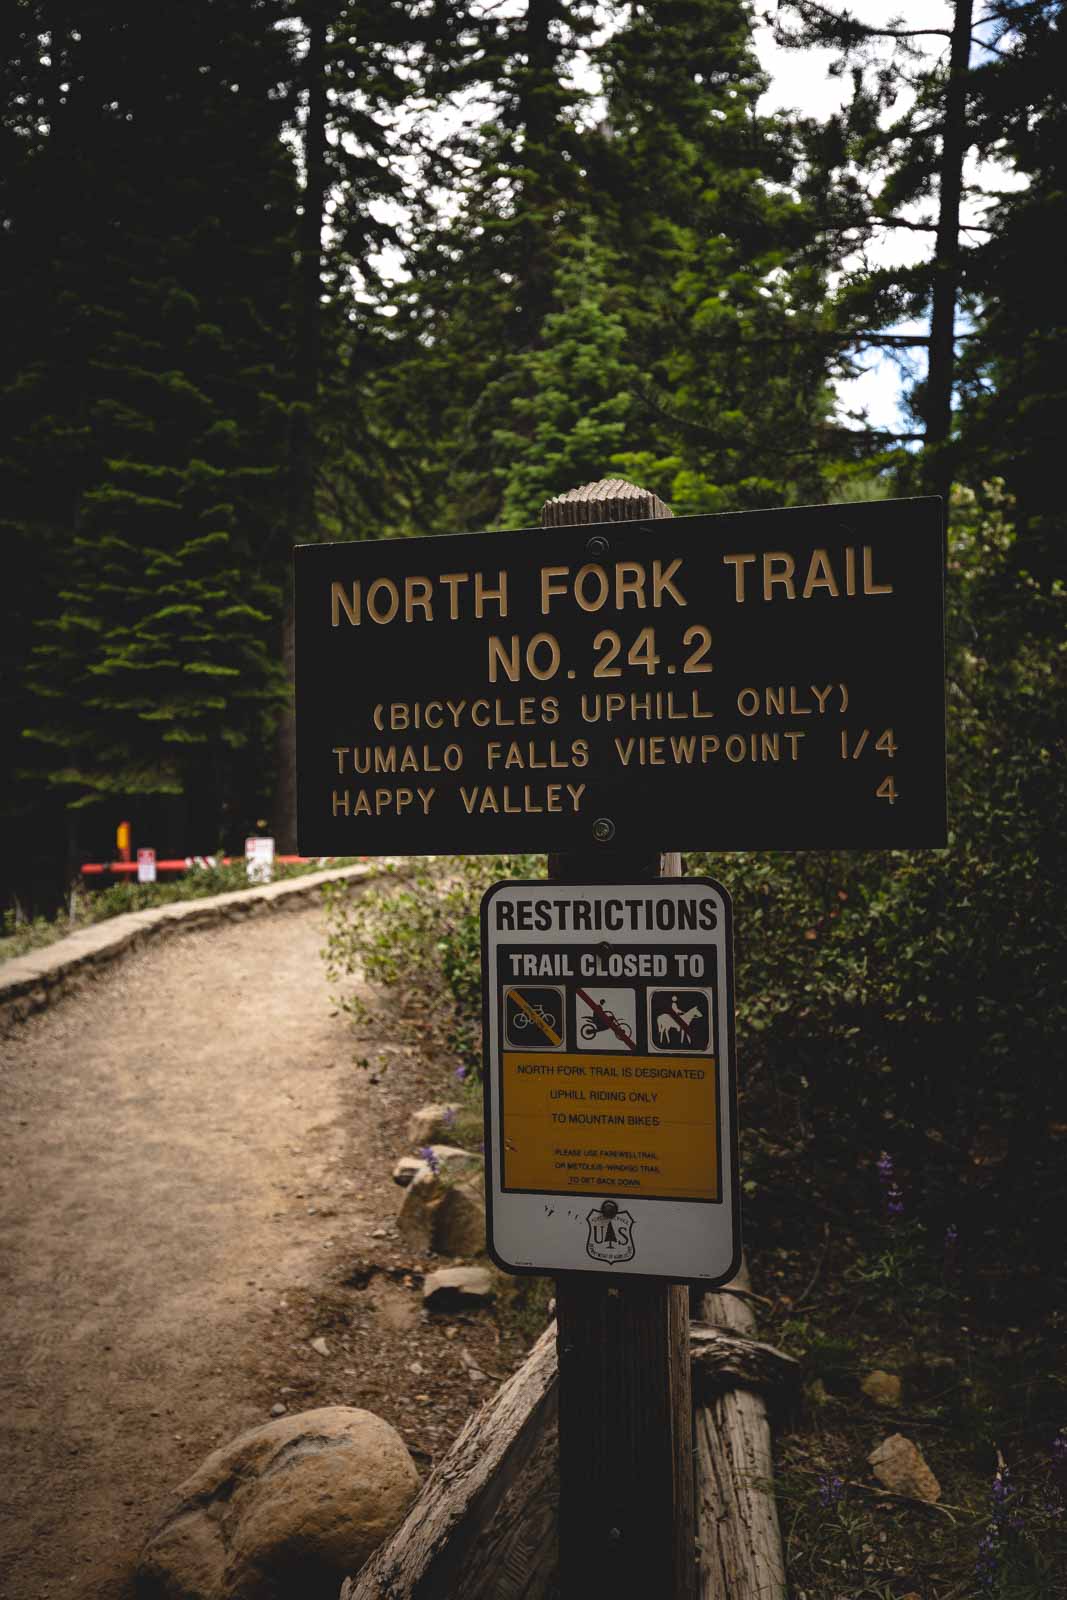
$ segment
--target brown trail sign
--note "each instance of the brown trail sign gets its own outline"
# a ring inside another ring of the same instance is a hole
[[[640,850],[651,814],[668,816],[679,849],[901,848],[945,843],[944,703],[941,586],[943,543],[941,502],[913,499],[658,520],[655,499],[609,482],[607,495],[554,502],[554,524],[536,530],[298,547],[295,556],[300,845],[303,854],[473,853],[583,850],[593,844]],[[580,535],[562,525],[562,513],[576,505],[587,520]],[[612,493],[631,518],[610,518]]]

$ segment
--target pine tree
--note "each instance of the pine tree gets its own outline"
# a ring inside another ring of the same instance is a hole
[[[975,249],[970,276],[978,306],[973,334],[964,347],[960,472],[974,487],[994,476],[1002,477],[1015,500],[1015,561],[1045,588],[1062,575],[1067,533],[1061,452],[1067,429],[1067,386],[1063,357],[1067,331],[1061,251],[1049,246],[1062,230],[1067,180],[1067,121],[1062,88],[1067,67],[1067,37],[1061,4],[1041,0],[1001,0],[996,54],[983,65],[974,102],[975,133],[985,146],[997,149],[1029,183],[1004,194],[988,217],[992,234]]]
[[[506,527],[536,525],[543,501],[564,489],[609,475],[613,458],[626,447],[637,372],[625,355],[627,332],[621,313],[612,307],[613,263],[597,241],[592,223],[587,221],[577,239],[562,249],[551,299],[556,308],[545,316],[536,345],[517,359],[516,373],[522,388],[511,404],[516,427],[496,429],[492,442],[507,464],[495,469],[505,488],[500,518]]]
[[[491,525],[500,519],[502,483],[496,433],[527,428],[513,402],[529,397],[526,358],[536,347],[553,301],[560,258],[585,214],[583,140],[577,112],[585,98],[571,78],[574,55],[592,26],[592,7],[583,0],[530,0],[513,16],[481,3],[454,8],[447,43],[439,48],[440,67],[426,82],[442,108],[475,94],[491,105],[491,116],[439,143],[425,168],[426,185],[444,215],[418,217],[407,257],[409,284],[392,296],[396,311],[378,395],[406,468],[404,522],[396,531],[440,531]]]
[[[76,337],[65,348],[41,339],[13,375],[13,392],[31,384],[45,444],[34,463],[39,484],[55,464],[53,442],[76,437],[78,459],[61,486],[69,511],[56,533],[63,575],[53,614],[40,627],[30,678],[40,700],[30,731],[49,756],[41,775],[73,808],[146,796],[181,797],[194,847],[215,848],[228,809],[259,809],[270,782],[259,753],[280,691],[269,626],[278,609],[278,578],[272,571],[287,402],[284,356],[294,197],[292,163],[281,142],[288,58],[276,7],[265,0],[217,0],[193,12],[177,7],[170,16],[131,5],[83,6],[67,36],[71,87],[37,162],[36,188],[15,223],[15,250],[43,255],[51,296],[69,318]],[[159,29],[165,25],[171,44],[159,51]]]
[[[756,111],[765,82],[753,52],[750,12],[742,0],[652,0],[633,6],[599,51],[608,106],[591,169],[592,186],[621,269],[631,358],[641,370],[631,447],[621,463],[683,512],[777,503],[818,492],[822,424],[829,407],[827,347],[819,307],[824,290],[824,253],[809,209],[793,185],[796,148],[786,126]]]

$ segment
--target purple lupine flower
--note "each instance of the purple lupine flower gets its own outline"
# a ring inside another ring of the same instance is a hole
[[[454,1108],[447,1107],[442,1118],[442,1123],[444,1127],[451,1128],[456,1120],[456,1112]]]
[[[434,1176],[439,1173],[441,1164],[437,1155],[431,1146],[417,1147],[416,1153],[426,1162]]]
[[[876,1164],[882,1189],[887,1214],[890,1219],[903,1215],[905,1209],[903,1195],[896,1181],[893,1159],[888,1153],[883,1151]]]
[[[460,1082],[465,1082],[469,1074],[468,1066],[460,1065],[455,1070],[454,1077]]]
[[[835,1474],[824,1474],[819,1474],[818,1485],[818,1493],[820,1505],[826,1508],[834,1507],[842,1499],[844,1492],[844,1483],[842,1478]]]
[[[943,1271],[947,1276],[958,1272],[958,1255],[959,1233],[955,1222],[948,1224],[945,1231],[943,1245]]]
[[[1054,1471],[1067,1475],[1067,1431],[1061,1429],[1052,1441],[1051,1450],[1052,1463]]]
[[[992,1483],[990,1516],[985,1533],[979,1543],[975,1566],[975,1575],[980,1587],[987,1592],[993,1591],[1000,1568],[1001,1555],[1007,1536],[1022,1531],[1023,1520],[1014,1506],[1016,1491],[1010,1481],[1007,1465],[998,1456],[998,1466]]]

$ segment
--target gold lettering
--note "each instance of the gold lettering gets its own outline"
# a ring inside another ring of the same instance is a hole
[[[672,580],[682,563],[682,558],[674,558],[664,572],[661,561],[654,560],[652,566],[652,606],[657,609],[664,603],[661,597],[664,592],[669,593],[677,605],[684,608],[688,602],[675,586]]]
[[[873,551],[871,546],[863,546],[863,593],[871,595],[893,593],[893,584],[876,584],[873,575]]]
[[[839,597],[839,589],[830,564],[828,550],[821,548],[813,552],[803,586],[802,597],[806,599],[810,597],[815,588],[824,588],[834,597]]]
[[[646,580],[644,565],[634,562],[617,563],[615,569],[615,609],[620,610],[624,609],[624,597],[629,594],[633,595],[638,609],[646,609],[646,601],[644,589]],[[629,573],[633,576],[623,576]]]
[[[833,686],[831,683],[821,690],[815,685],[810,686],[811,690],[817,701],[819,713],[824,715],[826,708],[826,702],[832,690]]]
[[[424,815],[428,815],[432,799],[436,791],[433,786],[427,790],[420,788],[417,789],[417,793],[421,802],[423,807]]]
[[[412,623],[414,610],[420,608],[426,621],[433,621],[432,599],[432,582],[425,577],[406,577],[404,584],[404,608],[405,622]]]
[[[581,798],[585,791],[587,785],[583,784],[575,786],[568,783],[565,785],[571,797],[573,809],[576,814],[580,810]]]
[[[780,735],[776,732],[772,733],[765,732],[761,734],[761,752],[760,759],[765,761],[769,759],[777,762],[780,757]]]
[[[846,577],[846,596],[852,596],[856,595],[856,581],[855,552],[854,547],[845,547]]]
[[[745,589],[746,574],[744,570],[746,566],[755,562],[757,558],[755,553],[726,554],[723,558],[723,563],[734,567],[735,592],[735,601],[742,604],[746,599]]]
[[[588,612],[600,610],[608,598],[609,588],[607,574],[601,566],[594,564],[586,564],[579,569],[575,577],[574,584],[575,598],[580,608]],[[598,589],[595,599],[588,599],[584,592],[585,582],[591,576],[595,576]]]
[[[400,596],[396,586],[389,578],[378,578],[371,585],[367,593],[367,612],[373,621],[380,624],[387,624],[396,617],[400,604]],[[380,592],[384,592],[388,598],[388,605],[384,614],[380,614],[377,605],[377,598]]]
[[[542,681],[554,677],[559,668],[561,658],[558,642],[551,634],[543,632],[533,635],[526,649],[526,663],[528,671],[536,678]],[[549,655],[549,664],[543,670],[538,666],[536,658],[537,651],[544,645],[548,645]]]
[[[561,577],[566,578],[570,569],[566,566],[549,566],[541,569],[541,611],[545,616],[550,612],[550,599],[566,594],[567,590],[566,584],[554,584],[552,580]]]
[[[332,747],[334,753],[338,759],[337,766],[338,774],[342,774],[344,767],[344,756],[349,753],[350,747]]]
[[[474,607],[476,618],[483,618],[485,601],[496,601],[501,618],[508,615],[507,572],[502,569],[498,574],[498,586],[496,590],[486,589],[482,573],[476,573],[474,577],[475,599]]]
[[[338,790],[332,790],[332,815],[336,817],[341,808],[345,816],[350,815],[350,805],[349,792],[346,788],[339,797]]]
[[[519,640],[517,635],[512,635],[509,652],[505,654],[505,648],[498,636],[490,636],[488,641],[489,659],[489,682],[496,683],[498,676],[497,667],[502,667],[509,680],[513,682],[518,680],[520,669]]]
[[[458,593],[459,585],[468,581],[470,575],[466,573],[448,573],[440,575],[439,581],[449,587],[450,595],[450,620],[457,620],[459,615],[459,598]]]
[[[351,587],[351,601],[347,598],[344,584],[335,580],[331,585],[331,622],[333,627],[338,627],[340,618],[340,608],[344,611],[350,624],[354,626],[360,623],[361,584],[356,580]]]
[[[739,691],[737,698],[737,706],[742,715],[749,716],[755,715],[760,709],[760,694],[755,688],[746,688]]]
[[[777,584],[784,587],[787,599],[793,600],[796,596],[793,574],[796,566],[793,559],[787,552],[770,552],[763,555],[763,596],[765,601],[769,601],[773,598],[772,591]]]
[[[803,707],[798,704],[796,686],[791,685],[789,691],[789,705],[790,713],[794,715],[811,715],[811,707]]]
[[[806,735],[802,732],[784,732],[783,737],[790,742],[791,750],[791,759],[795,762],[798,758],[798,742]]]

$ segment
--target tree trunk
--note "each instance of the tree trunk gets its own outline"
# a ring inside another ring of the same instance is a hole
[[[341,1600],[533,1600],[547,1600],[554,1595],[558,1565],[558,1403],[555,1323],[546,1329],[517,1373],[468,1421],[443,1461],[435,1467],[399,1530],[341,1590]]]
[[[784,1558],[774,1495],[771,1441],[766,1399],[754,1384],[711,1395],[703,1385],[703,1401],[695,1411],[695,1433],[700,1600],[785,1600],[787,1589]],[[755,1331],[755,1319],[745,1295],[730,1292],[750,1289],[746,1266],[728,1288],[699,1297],[698,1311],[704,1323],[747,1341]],[[789,1360],[774,1352],[778,1362]]]
[[[326,16],[322,3],[307,12],[308,46],[304,64],[306,111],[303,146],[305,177],[299,233],[296,318],[297,332],[294,364],[294,401],[290,421],[289,508],[287,534],[290,546],[315,539],[315,414],[319,388],[321,357],[322,229],[327,183],[326,148]],[[286,682],[286,704],[279,719],[276,738],[276,784],[273,827],[278,854],[292,854],[297,848],[295,717],[293,695],[295,661],[292,570],[287,551],[280,646]]]
[[[928,369],[924,410],[926,450],[923,465],[924,483],[929,491],[947,497],[953,473],[945,449],[951,430],[955,358],[955,311],[960,279],[960,209],[966,148],[967,81],[970,51],[973,0],[956,0],[950,51],[950,67],[946,94],[939,178],[939,210],[934,260]]]

